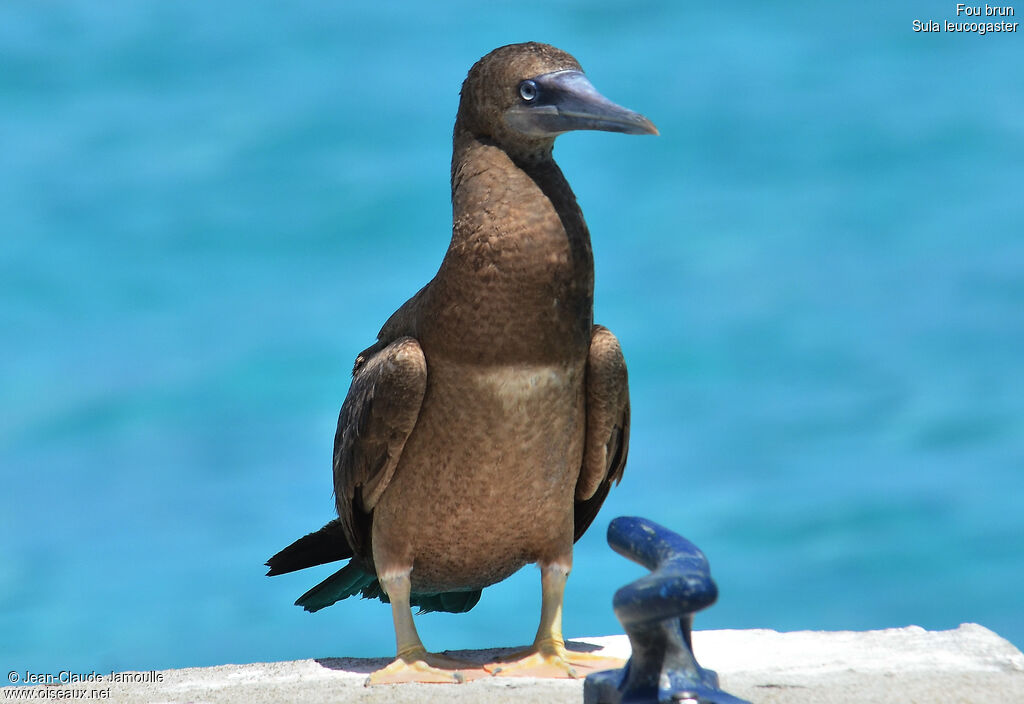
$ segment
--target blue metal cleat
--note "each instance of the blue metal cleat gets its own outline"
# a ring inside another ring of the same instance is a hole
[[[613,607],[630,640],[633,654],[624,668],[596,673],[585,678],[584,704],[751,704],[719,689],[718,673],[700,666],[693,654],[691,632],[694,613],[713,604],[718,595],[706,557],[692,542],[652,521],[636,517],[619,517],[612,521],[608,530],[608,543],[615,551],[651,570],[651,574],[622,587],[614,596]]]

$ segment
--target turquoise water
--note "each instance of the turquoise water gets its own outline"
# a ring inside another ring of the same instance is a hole
[[[0,5],[0,480],[0,663],[33,671],[137,669],[393,652],[390,612],[384,605],[349,601],[311,617],[290,603],[332,568],[267,580],[261,565],[272,552],[331,517],[330,446],[352,359],[373,337],[387,315],[432,276],[448,244],[450,135],[460,83],[471,63],[496,45],[534,38],[573,51],[604,94],[653,118],[661,138],[572,133],[555,150],[591,225],[596,261],[597,317],[622,340],[632,378],[633,436],[627,475],[578,549],[564,620],[570,636],[619,632],[609,604],[614,589],[641,573],[606,548],[602,534],[611,516],[639,513],[673,527],[704,547],[722,591],[719,603],[696,621],[702,628],[861,629],[917,624],[938,629],[976,620],[1024,646],[1024,118],[1024,35],[914,34],[913,19],[953,19],[952,3],[795,3],[791,5],[658,3],[374,4],[357,12],[338,3],[158,2],[12,3]],[[540,599],[537,572],[530,567],[489,591],[470,615],[428,615],[417,622],[427,645],[435,649],[525,643],[533,636]]]

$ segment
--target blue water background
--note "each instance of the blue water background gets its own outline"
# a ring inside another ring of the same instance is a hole
[[[1024,35],[915,34],[913,19],[953,19],[953,3],[616,3],[299,3],[205,2],[2,3],[0,18],[0,664],[32,671],[138,669],[394,652],[389,607],[351,600],[311,616],[290,604],[333,567],[267,580],[261,564],[271,553],[332,517],[330,458],[335,422],[352,361],[390,313],[434,274],[448,243],[450,134],[461,82],[471,63],[496,45],[534,38],[574,52],[600,91],[656,121],[658,139],[591,133],[563,136],[555,150],[591,225],[596,263],[596,317],[622,340],[632,380],[633,432],[627,475],[578,549],[564,617],[568,636],[620,632],[609,605],[614,590],[642,572],[608,550],[603,533],[611,516],[637,513],[670,525],[705,548],[722,592],[718,605],[697,617],[698,628],[865,629],[917,624],[938,630],[975,620],[1024,645]],[[529,567],[488,592],[469,615],[427,615],[417,621],[427,646],[438,649],[528,643],[539,615],[539,578]]]

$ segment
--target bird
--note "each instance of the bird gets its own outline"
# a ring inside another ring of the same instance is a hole
[[[340,412],[334,445],[333,474],[337,518],[268,559],[269,576],[345,559],[350,562],[295,601],[310,612],[357,594],[391,603],[397,659],[369,677],[368,683],[407,681],[461,681],[466,662],[426,650],[416,630],[411,609],[464,613],[477,603],[483,590],[533,562],[540,567],[542,594],[541,618],[533,645],[511,661],[486,667],[491,674],[573,676],[587,655],[566,650],[562,632],[562,604],[575,543],[593,522],[613,483],[621,481],[628,451],[630,416],[627,370],[619,340],[607,328],[593,323],[594,267],[590,234],[574,194],[552,155],[555,137],[577,129],[657,136],[659,130],[643,115],[613,103],[596,90],[572,55],[551,45],[529,42],[498,47],[473,64],[463,84],[454,128],[451,185],[453,216],[451,242],[435,276],[383,323],[376,342],[356,356],[350,387]]]

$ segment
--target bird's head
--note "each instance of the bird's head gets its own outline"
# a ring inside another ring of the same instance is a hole
[[[582,71],[578,62],[568,53],[549,45],[531,42],[500,47],[480,59],[471,69],[462,87],[458,122],[473,135],[488,138],[510,151],[549,150],[555,137],[571,130],[597,130],[635,134],[659,134],[654,124],[644,116],[615,104],[599,94]]]

